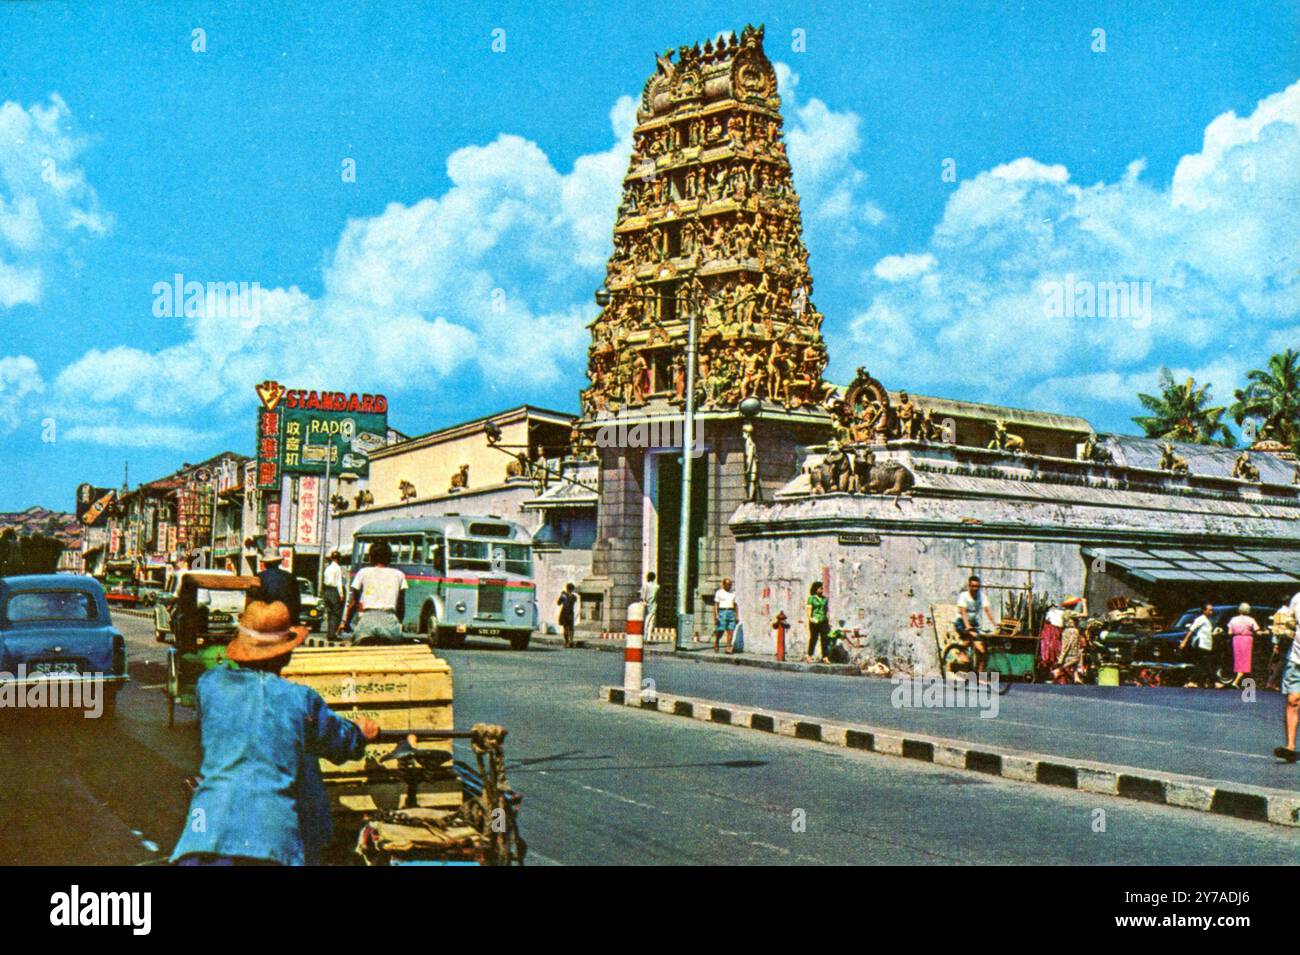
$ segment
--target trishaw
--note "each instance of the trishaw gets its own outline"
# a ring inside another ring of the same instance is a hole
[[[368,865],[522,865],[528,849],[517,828],[521,796],[510,788],[505,777],[503,743],[507,732],[503,727],[477,723],[468,731],[413,730],[381,732],[379,742],[396,742],[394,749],[379,758],[378,763],[393,763],[403,775],[407,789],[400,808],[368,814],[355,840],[354,855]],[[420,806],[419,791],[422,782],[448,769],[460,780],[461,798],[457,806],[437,808]],[[413,747],[411,741],[449,740],[458,739],[469,741],[477,766],[453,759],[450,753]]]
[[[984,671],[998,674],[1001,679],[1032,683],[1037,680],[1038,637],[1020,633],[1018,621],[1009,618],[1000,621],[996,632],[983,635],[982,641],[988,653]],[[958,615],[956,605],[936,605],[930,608],[939,654],[941,673],[962,673],[972,669],[970,644],[959,638],[955,625]]]
[[[168,705],[168,728],[174,725],[176,705],[194,708],[196,683],[205,671],[219,667],[235,665],[226,660],[226,646],[234,631],[224,626],[211,631],[208,625],[208,603],[212,592],[244,591],[245,595],[261,586],[261,581],[255,577],[194,573],[185,574],[171,610],[171,631],[174,636],[174,644],[168,648],[166,689]]]

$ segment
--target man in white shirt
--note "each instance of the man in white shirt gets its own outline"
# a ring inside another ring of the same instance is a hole
[[[1180,644],[1180,650],[1187,650],[1190,643],[1192,661],[1197,665],[1197,682],[1200,687],[1214,689],[1216,682],[1213,649],[1214,610],[1212,604],[1206,604],[1201,614],[1188,625],[1188,632]]]
[[[353,617],[360,611],[360,619],[353,633],[353,644],[401,639],[407,581],[401,570],[388,566],[392,556],[390,546],[382,540],[371,545],[369,553],[369,565],[363,568],[353,577],[350,604],[340,631],[350,628]]]
[[[996,628],[989,600],[982,591],[980,578],[976,575],[970,575],[967,588],[957,599],[956,603],[959,615],[954,625],[961,640],[970,642],[973,653],[972,664],[976,672],[982,672],[987,656],[987,650],[981,637],[982,633],[992,633]]]
[[[736,595],[732,590],[732,581],[724,578],[720,588],[714,593],[715,653],[720,651],[721,634],[726,633],[727,653],[733,653],[733,638],[737,623],[737,604]]]
[[[326,612],[326,634],[331,637],[336,634],[342,615],[346,595],[344,583],[344,575],[340,563],[340,555],[338,551],[334,551],[329,554],[328,562],[323,575],[323,599]]]

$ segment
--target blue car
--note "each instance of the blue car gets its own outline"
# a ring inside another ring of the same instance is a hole
[[[114,715],[116,692],[128,678],[124,636],[113,626],[102,586],[94,578],[78,575],[49,574],[0,578],[0,694],[6,699],[18,693],[31,698],[30,686],[43,680],[51,684],[46,697],[50,700],[95,700],[84,685],[98,680],[104,716]],[[3,686],[6,680],[14,689]]]

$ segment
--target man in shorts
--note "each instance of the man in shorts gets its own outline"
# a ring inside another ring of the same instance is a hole
[[[1284,715],[1284,723],[1286,742],[1284,747],[1275,748],[1274,755],[1288,763],[1295,763],[1300,758],[1295,751],[1297,726],[1300,721],[1300,639],[1293,640],[1281,682],[1281,692],[1286,696],[1286,707]]]
[[[721,637],[725,631],[728,654],[733,652],[733,638],[737,625],[737,610],[736,595],[732,589],[733,585],[731,579],[724,579],[714,596],[715,640],[715,653],[719,652]]]
[[[988,597],[981,591],[981,580],[976,574],[968,578],[967,588],[957,599],[958,617],[954,625],[959,638],[970,645],[972,652],[972,665],[976,672],[982,672],[987,660],[987,650],[981,634],[994,632],[996,627]]]

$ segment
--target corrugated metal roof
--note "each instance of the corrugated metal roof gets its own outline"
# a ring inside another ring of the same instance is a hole
[[[1161,548],[1138,549],[1097,547],[1084,549],[1085,556],[1097,558],[1142,580],[1153,582],[1200,582],[1223,583],[1289,584],[1300,580],[1300,552],[1243,549],[1239,551],[1214,550],[1198,551]]]
[[[1195,475],[1230,478],[1236,458],[1242,449],[1231,449],[1212,446],[1171,442],[1176,454],[1187,460],[1190,472]],[[1103,443],[1111,452],[1117,464],[1135,467],[1158,469],[1162,453],[1163,440],[1123,435],[1105,435]],[[1250,462],[1259,468],[1261,480],[1266,483],[1291,485],[1296,463],[1267,452],[1250,452]]]

